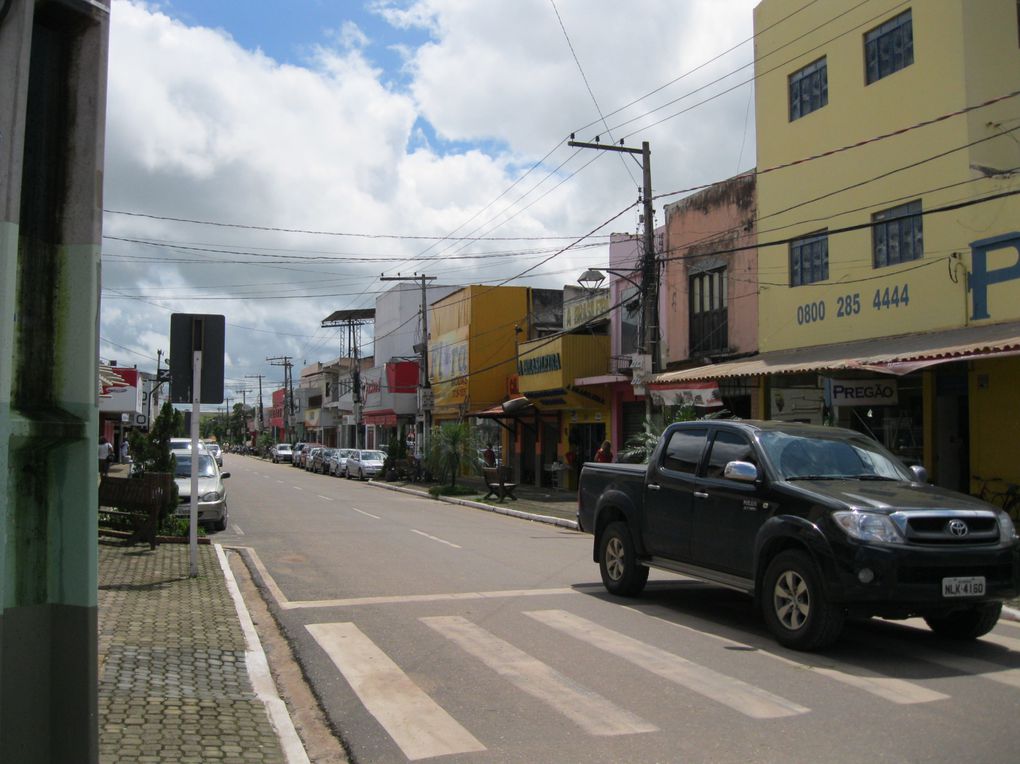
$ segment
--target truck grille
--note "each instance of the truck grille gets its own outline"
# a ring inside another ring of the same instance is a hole
[[[893,514],[891,519],[895,522],[908,541],[912,543],[938,545],[961,545],[994,544],[999,542],[999,529],[997,519],[992,511],[967,511],[937,510],[929,512],[898,512]]]

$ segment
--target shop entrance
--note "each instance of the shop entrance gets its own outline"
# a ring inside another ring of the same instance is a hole
[[[934,482],[943,487],[967,493],[970,487],[969,420],[969,397],[966,367],[961,364],[952,364],[937,371],[935,380],[934,445]]]
[[[578,458],[575,460],[576,468],[579,472],[581,463],[588,461],[593,461],[596,453],[606,438],[606,428],[604,423],[593,423],[589,424],[575,424],[570,426],[569,441],[571,446]]]

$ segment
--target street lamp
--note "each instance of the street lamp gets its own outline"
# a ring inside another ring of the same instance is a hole
[[[606,277],[602,270],[603,270],[626,281],[639,290],[641,290],[641,285],[618,269],[606,268],[600,270],[596,268],[587,268],[577,280],[578,284],[588,291],[593,292],[598,289],[605,282]],[[636,272],[631,269],[631,273]]]

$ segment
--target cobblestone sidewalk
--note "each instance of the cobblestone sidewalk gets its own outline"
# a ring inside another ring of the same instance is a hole
[[[105,762],[162,762],[281,763],[286,761],[264,705],[255,695],[246,669],[244,636],[213,547],[199,546],[199,576],[188,578],[189,558],[187,544],[162,544],[154,550],[99,543],[99,683],[98,694],[100,761]]]

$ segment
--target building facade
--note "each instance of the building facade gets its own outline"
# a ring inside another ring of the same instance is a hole
[[[848,10],[837,0],[823,0],[792,16],[801,4],[792,0],[765,0],[755,9],[760,315],[759,345],[770,369],[762,395],[771,415],[782,414],[798,399],[803,415],[868,431],[909,462],[924,464],[935,481],[950,488],[973,490],[971,475],[993,475],[1020,482],[1020,465],[1008,436],[1020,423],[1020,407],[1014,394],[1020,375],[1020,151],[1015,135],[1020,72],[1020,10],[1014,0],[929,0],[908,4],[883,0]]]

